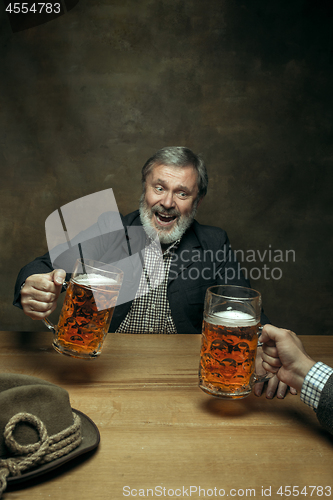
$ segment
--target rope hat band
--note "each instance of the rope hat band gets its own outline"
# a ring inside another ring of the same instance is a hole
[[[24,471],[43,463],[49,462],[69,453],[80,445],[82,439],[80,425],[80,417],[73,413],[74,424],[53,436],[49,437],[45,426],[42,421],[32,414],[26,413],[19,413],[10,419],[5,428],[4,435],[5,443],[8,448],[16,458],[0,459],[0,498],[3,491],[6,489],[8,476],[19,476]],[[40,440],[37,443],[25,445],[21,445],[14,439],[13,432],[18,423],[27,422],[34,426],[38,432]]]
[[[0,497],[7,484],[13,484],[39,475],[59,466],[77,456],[92,450],[98,446],[100,437],[97,427],[86,415],[71,408],[67,391],[60,387],[37,378],[22,375],[0,374]]]

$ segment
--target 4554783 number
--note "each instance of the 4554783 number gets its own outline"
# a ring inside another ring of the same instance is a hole
[[[17,2],[9,3],[7,7],[6,6],[6,11],[12,14],[19,13],[23,13],[23,14],[31,12],[32,13],[47,13],[51,14],[53,13],[57,14],[61,12],[61,7],[60,3],[42,3],[40,2],[30,5],[26,2],[21,3]]]
[[[279,486],[281,487],[277,490],[277,494],[283,496],[306,496],[313,497],[317,498],[322,496],[327,497],[331,496],[331,486],[305,486],[302,488],[298,486]]]

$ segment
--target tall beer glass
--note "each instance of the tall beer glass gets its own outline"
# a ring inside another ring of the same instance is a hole
[[[255,375],[255,363],[257,351],[261,309],[261,294],[253,289],[228,285],[219,285],[208,288],[205,299],[199,376],[199,386],[204,392],[220,398],[231,399],[240,399],[249,395],[255,382],[268,380],[273,374],[268,374],[261,376]]]
[[[53,346],[57,352],[78,358],[91,359],[100,355],[104,340],[107,334],[119,293],[123,278],[123,272],[114,266],[88,259],[78,259],[74,271],[68,284],[67,289],[58,324],[54,326],[47,318],[42,321],[54,332]]]

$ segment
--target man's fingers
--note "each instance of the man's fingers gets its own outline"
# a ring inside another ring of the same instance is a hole
[[[268,363],[264,361],[263,361],[262,365],[265,370],[265,371],[276,374],[279,370],[280,367],[275,367]]]
[[[281,383],[276,375],[269,380],[266,391],[266,398],[268,399],[272,399],[276,393],[277,398],[282,399],[285,397],[288,387],[288,385],[282,382]]]
[[[48,311],[51,310],[52,306],[53,306],[53,302],[46,302],[31,300],[27,305],[27,309],[31,310],[30,311],[39,313],[39,312],[43,313]]]
[[[33,275],[27,278],[24,286],[21,291],[21,295],[25,295],[30,294],[36,291],[39,291],[44,293],[51,292],[56,292],[56,287],[51,277],[51,273],[43,275]]]
[[[29,301],[30,302],[34,301],[39,302],[52,303],[57,297],[56,293],[50,292],[45,292],[35,289],[30,289],[23,293],[23,290],[21,293],[22,296],[21,303],[24,302],[24,295],[26,295]]]
[[[48,292],[44,292],[28,287],[24,292],[22,288],[21,297],[21,304],[24,311],[27,314],[31,317],[30,314],[32,312],[44,312],[49,310],[53,305],[56,301],[57,297],[55,293]]]
[[[263,354],[264,353],[272,357],[273,358],[278,358],[278,351],[274,342],[274,346],[269,346],[266,344],[265,343],[262,347]]]
[[[271,399],[273,398],[276,392],[277,388],[279,384],[279,380],[275,374],[268,382],[266,392],[266,398]]]
[[[64,270],[58,269],[56,270],[54,270],[52,274],[53,274],[52,279],[53,277],[53,282],[57,285],[63,285],[64,282],[66,277],[66,273]]]
[[[266,342],[265,343],[263,347],[270,346],[275,347],[276,344],[274,340],[269,340]],[[261,337],[260,335],[259,340],[261,343]]]
[[[279,382],[277,389],[277,398],[282,399],[284,398],[286,394],[288,389],[288,385],[282,382]]]
[[[279,368],[283,365],[282,364],[279,357],[272,356],[268,354],[265,352],[263,352],[262,355],[262,361],[266,363],[264,367],[266,371],[267,364],[268,365],[269,365],[273,368]]]
[[[56,302],[54,303],[47,303],[34,301],[30,301],[30,302],[24,305],[23,309],[26,315],[35,320],[41,320],[46,317],[50,315],[52,313],[56,306]]]
[[[32,275],[28,277],[23,288],[21,293],[28,291],[31,289],[40,290],[38,291],[47,292],[60,293],[61,289],[66,277],[66,271],[58,269],[49,273]]]
[[[254,387],[254,394],[259,397],[261,396],[263,390],[264,384],[264,382],[259,382],[261,383],[256,383]]]

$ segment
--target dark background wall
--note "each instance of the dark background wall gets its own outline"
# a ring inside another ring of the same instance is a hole
[[[332,257],[332,102],[333,74],[332,2],[320,0],[299,0],[278,2],[234,0],[80,0],[72,10],[52,21],[14,34],[1,3],[0,47],[1,67],[0,189],[1,195],[0,234],[0,329],[44,330],[42,323],[32,321],[11,305],[15,279],[20,268],[26,263],[46,251],[44,224],[46,217],[60,206],[85,195],[112,187],[121,212],[127,213],[137,208],[140,194],[140,169],[147,158],[159,148],[169,145],[184,145],[203,155],[210,173],[209,193],[198,214],[198,221],[226,228],[234,248],[244,251],[244,266],[252,275],[252,286],[262,292],[266,313],[274,324],[290,328],[301,334],[330,334],[333,330]],[[295,260],[289,252],[288,262],[275,262],[268,254],[286,259],[286,250],[294,250]],[[248,262],[249,250],[255,251],[255,262]]]

